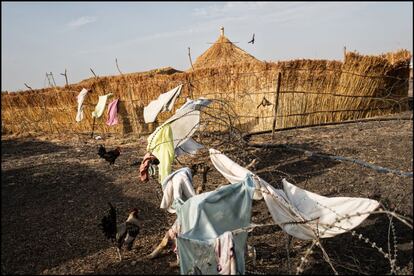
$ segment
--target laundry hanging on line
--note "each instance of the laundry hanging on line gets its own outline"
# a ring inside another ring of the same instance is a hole
[[[140,173],[140,179],[142,182],[146,182],[149,180],[149,176],[151,175],[149,171],[150,166],[154,163],[159,164],[159,160],[153,155],[150,153],[146,153],[142,161],[139,169]]]
[[[174,142],[175,155],[179,156],[183,154],[194,154],[200,149],[204,146],[200,144],[191,138],[196,131],[199,127],[200,123],[200,111],[204,109],[207,106],[211,104],[211,100],[203,98],[200,98],[196,100],[187,99],[186,103],[177,110],[174,115],[165,121],[164,124],[170,124],[172,131]]]
[[[143,111],[144,119],[145,123],[150,123],[154,122],[157,116],[160,112],[167,111],[171,111],[176,100],[180,94],[183,86],[184,85],[180,85],[170,90],[169,91],[162,94],[155,100],[150,102],[145,108],[144,106],[144,113]]]
[[[316,239],[317,237],[324,238],[329,238],[349,231],[361,224],[369,215],[368,213],[375,210],[379,205],[378,201],[366,198],[344,197],[334,197],[330,198],[313,193],[300,188],[290,183],[286,179],[282,179],[283,189],[277,189],[259,177],[255,176],[255,186],[260,188],[262,195],[274,221],[287,233],[299,239],[308,240]],[[241,166],[220,152],[214,149],[210,149],[210,158],[213,164],[220,173],[233,184],[237,181],[252,173]]]
[[[79,94],[78,94],[77,98],[78,106],[76,118],[76,121],[79,122],[84,118],[83,109],[84,108],[83,103],[86,96],[88,92],[88,90],[84,88],[83,88]]]
[[[109,97],[113,95],[112,93],[108,93],[108,94],[101,96],[99,96],[99,99],[94,111],[92,113],[92,117],[96,118],[100,118],[101,117],[103,113],[105,108],[106,102],[108,98]]]
[[[223,275],[236,275],[237,271],[236,267],[237,267],[235,255],[234,250],[233,235],[231,231],[228,231],[223,233],[223,234],[216,238],[215,245],[215,251],[217,264],[217,268],[218,274]]]
[[[173,136],[170,124],[164,124],[156,129],[147,139],[147,151],[153,154],[160,162],[158,166],[159,170],[159,183],[162,184],[164,179],[171,173],[171,169],[172,163],[174,159],[174,149]]]
[[[163,196],[160,206],[161,209],[167,209],[168,212],[172,213],[176,213],[175,209],[172,206],[174,200],[179,199],[184,202],[188,199],[196,194],[193,187],[191,170],[187,166],[172,173],[165,178],[162,184]]]
[[[108,108],[108,113],[107,111],[108,118],[106,123],[108,126],[112,126],[113,125],[118,124],[117,110],[117,106],[119,101],[119,99],[116,99],[109,103]]]
[[[252,175],[247,175],[241,182],[223,186],[213,191],[207,192],[194,196],[183,202],[179,199],[174,201],[173,206],[176,210],[178,223],[180,228],[180,233],[177,237],[177,242],[181,274],[188,274],[195,270],[199,270],[203,275],[206,274],[214,275],[219,273],[216,252],[216,239],[226,232],[236,230],[250,225],[252,206],[252,199],[255,187],[253,182]],[[244,254],[246,246],[247,231],[239,231],[233,235],[233,239],[235,260],[236,267],[234,272],[238,274],[245,274],[245,268]]]
[[[178,156],[186,153],[195,154],[197,150],[204,147],[191,138],[191,137],[199,127],[200,117],[200,110],[211,103],[211,100],[201,98],[195,101],[188,99],[186,103],[176,111],[174,115],[168,119],[161,125],[156,128],[153,133],[151,133],[147,140],[148,141],[147,150],[156,156],[160,162],[159,167],[159,179],[161,185],[165,177],[171,173],[171,165],[175,156]]]

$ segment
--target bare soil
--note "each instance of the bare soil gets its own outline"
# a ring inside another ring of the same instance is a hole
[[[176,259],[170,245],[159,258],[151,260],[145,258],[161,240],[165,232],[174,221],[176,217],[159,208],[162,194],[160,185],[154,180],[144,183],[139,181],[138,166],[130,166],[145,154],[146,137],[127,137],[119,138],[102,135],[102,140],[89,139],[88,135],[20,137],[2,135],[2,207],[1,268],[2,274],[179,274],[179,268],[168,265]],[[400,176],[392,173],[381,173],[354,163],[334,161],[310,156],[278,146],[269,149],[257,148],[240,149],[259,159],[259,163],[254,169],[258,175],[278,187],[283,176],[300,187],[325,196],[342,196],[365,197],[378,200],[387,208],[412,219],[413,213],[413,178]],[[292,146],[315,152],[355,158],[377,165],[406,172],[413,172],[413,130],[412,111],[396,115],[402,120],[376,121],[299,129],[276,132],[273,142],[269,133],[250,137],[250,142]],[[277,226],[257,228],[249,234],[248,243],[256,248],[257,256],[256,266],[249,260],[246,264],[247,273],[294,274],[311,242],[293,239],[287,259],[286,245],[287,235]],[[349,233],[322,241],[335,269],[342,274],[384,274],[390,272],[390,264],[378,251]],[[131,208],[138,208],[143,224],[143,228],[131,252],[124,251],[124,261],[118,262],[115,249],[98,228],[100,220],[107,210],[107,201],[116,206],[120,217],[124,219]],[[413,245],[412,230],[394,218],[393,223],[396,234],[397,265],[401,268],[397,274],[412,274]],[[372,215],[355,230],[388,252],[389,232],[389,220],[386,215]],[[323,258],[321,251],[315,249],[304,268],[304,274],[333,274],[331,267]],[[104,144],[109,150],[119,145],[123,151],[113,166],[97,156],[98,144]],[[256,223],[271,223],[272,219],[263,201],[254,201],[253,206],[252,221]],[[213,168],[208,175],[207,191],[212,190],[227,181]],[[181,160],[184,165],[202,161],[198,156]],[[201,175],[196,175],[194,180],[196,186],[201,182]],[[175,163],[172,168],[177,169],[183,165]]]

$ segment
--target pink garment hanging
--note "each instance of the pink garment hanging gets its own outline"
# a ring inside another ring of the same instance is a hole
[[[107,121],[106,124],[110,126],[117,124],[118,124],[117,111],[117,104],[119,99],[114,99],[108,106],[108,116],[109,116]]]

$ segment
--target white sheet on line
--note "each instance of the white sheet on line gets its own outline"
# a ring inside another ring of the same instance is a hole
[[[76,121],[79,122],[84,118],[83,110],[84,108],[83,103],[88,91],[87,89],[83,88],[80,92],[77,97],[78,107],[76,118]]]
[[[330,198],[307,191],[296,186],[283,179],[283,189],[276,189],[262,179],[256,176],[256,187],[260,187],[265,201],[274,221],[281,226],[284,231],[293,236],[300,239],[307,240],[315,239],[318,235],[322,238],[326,238],[333,237],[351,230],[359,225],[367,218],[369,214],[357,215],[359,214],[374,211],[379,205],[378,201],[365,198],[343,197],[334,197]],[[214,149],[210,149],[210,157],[213,164],[216,168],[226,179],[232,183],[236,183],[245,177],[250,171],[242,167],[220,152]],[[302,222],[309,221],[302,224],[284,224],[290,222]],[[348,214],[350,218],[345,218]]]
[[[144,119],[145,123],[150,123],[154,122],[157,116],[160,112],[167,111],[171,111],[173,107],[176,100],[180,94],[182,89],[182,85],[180,85],[160,95],[157,99],[152,101],[145,107],[144,108]]]
[[[200,110],[207,106],[211,103],[211,100],[202,98],[195,100],[187,99],[187,102],[176,111],[174,115],[165,121],[159,128],[166,124],[170,124],[172,131],[174,142],[175,155],[179,156],[185,153],[195,154],[197,150],[203,147],[203,146],[195,141],[191,137],[199,127],[200,119]]]

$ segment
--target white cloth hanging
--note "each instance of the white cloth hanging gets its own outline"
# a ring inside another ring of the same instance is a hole
[[[170,124],[172,132],[174,146],[175,152],[175,156],[179,156],[186,153],[192,154],[196,153],[198,149],[203,148],[203,146],[190,137],[196,132],[199,127],[200,119],[200,110],[211,104],[211,100],[200,98],[196,100],[187,99],[186,103],[178,109],[176,110],[175,114],[168,119],[160,126],[156,129],[160,128],[166,124]],[[156,132],[157,130],[153,131]]]
[[[243,179],[246,174],[251,173],[249,170],[241,166],[230,159],[219,151],[214,149],[209,150],[211,160],[213,164],[220,173],[231,183],[235,183],[239,182]],[[258,183],[256,183],[256,190],[253,196],[253,200],[259,200],[263,198],[262,193],[259,191],[260,187]]]
[[[283,179],[283,189],[276,189],[268,183],[255,175],[256,183],[256,187],[259,186],[265,201],[274,221],[287,233],[299,239],[308,240],[314,239],[318,236],[321,238],[329,238],[349,231],[361,224],[369,215],[368,213],[375,210],[379,205],[378,201],[366,198],[344,197],[334,197],[330,198],[307,191],[296,186]],[[227,179],[233,184],[246,176],[246,172],[252,173],[236,163],[220,152],[214,149],[210,149],[210,157],[213,164],[217,169]],[[303,222],[298,224],[293,222]]]
[[[108,97],[113,95],[112,93],[108,93],[108,94],[101,96],[99,96],[99,99],[94,111],[92,113],[92,117],[99,118],[101,117],[104,111],[107,99],[108,99]]]
[[[83,88],[77,97],[78,106],[76,118],[76,121],[79,122],[84,118],[83,109],[84,108],[83,103],[85,98],[88,91],[87,89]]]
[[[184,167],[172,173],[165,178],[162,184],[163,193],[163,197],[159,208],[166,209],[171,213],[176,213],[175,209],[171,207],[175,199],[180,199],[184,202],[189,198],[196,195],[193,187],[191,169]]]
[[[182,89],[183,85],[179,85],[179,86],[160,95],[156,100],[152,101],[145,107],[144,108],[144,119],[145,123],[150,123],[154,122],[157,116],[160,112],[167,111],[171,111],[176,100],[180,94]]]

